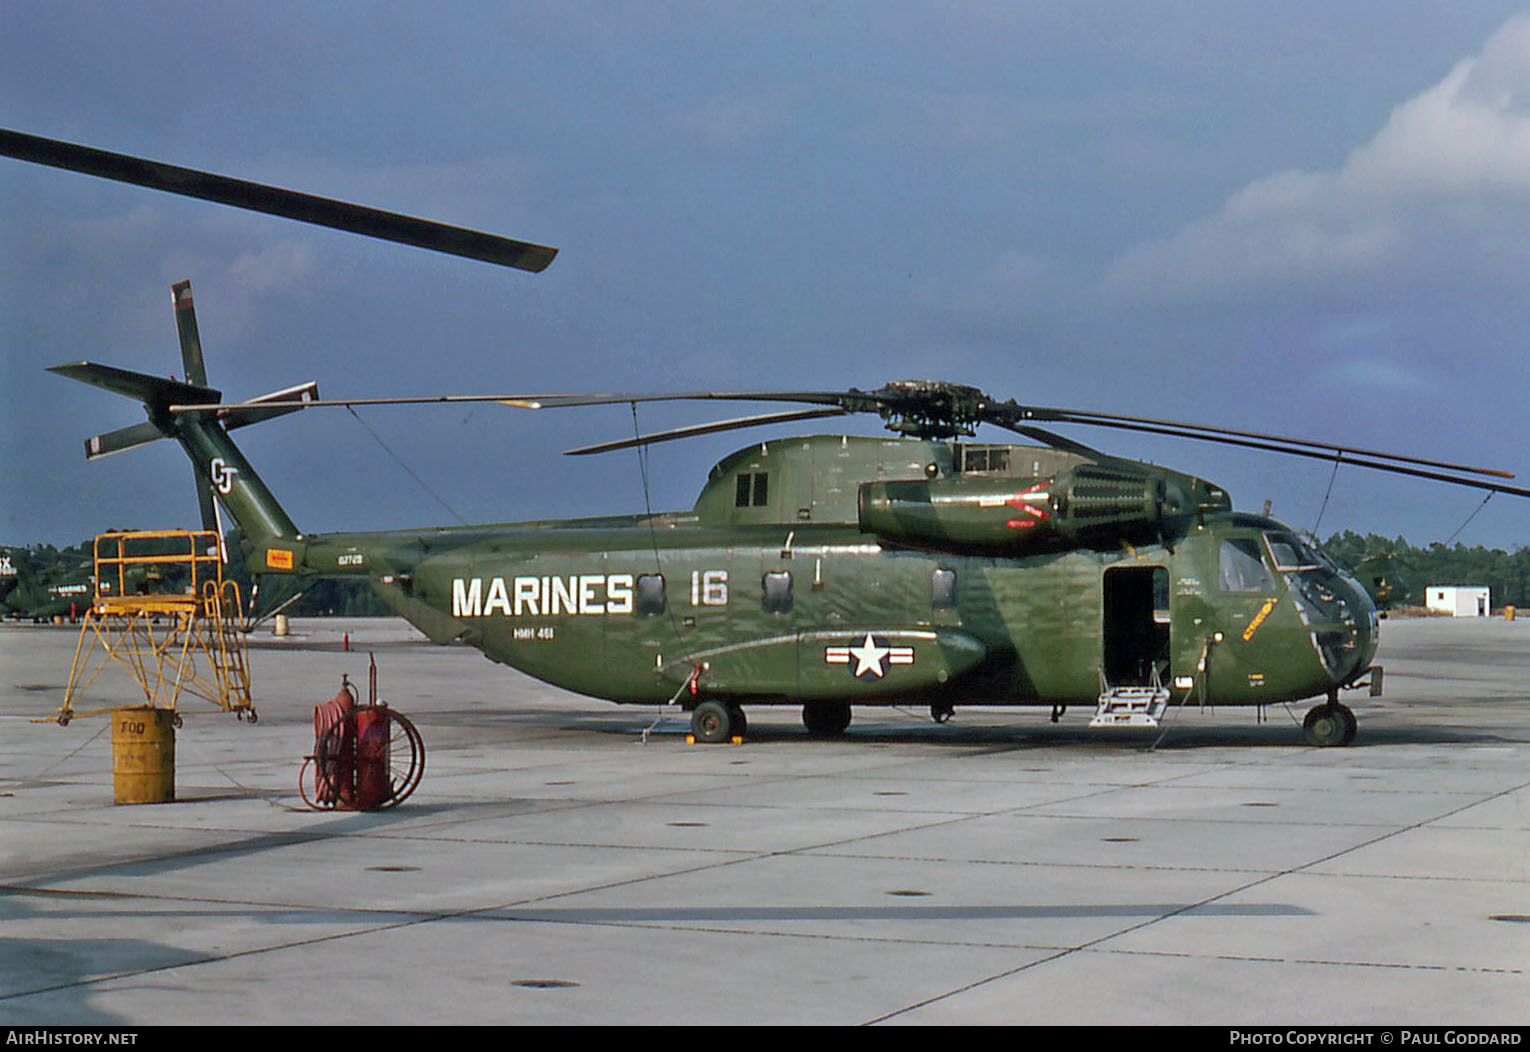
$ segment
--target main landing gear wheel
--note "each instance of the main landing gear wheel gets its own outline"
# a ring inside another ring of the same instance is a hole
[[[742,709],[738,706],[710,700],[699,703],[691,712],[691,735],[697,742],[710,744],[730,742],[735,737],[743,737],[747,732],[747,720]]]
[[[1312,708],[1306,715],[1303,726],[1304,737],[1308,744],[1320,747],[1343,746],[1351,744],[1357,732],[1357,721],[1352,711],[1341,703],[1331,701]]]
[[[803,722],[809,733],[815,736],[835,736],[843,733],[851,722],[851,708],[849,704],[838,702],[822,702],[803,706]]]

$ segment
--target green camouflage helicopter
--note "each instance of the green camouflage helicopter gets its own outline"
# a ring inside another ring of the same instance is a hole
[[[0,549],[0,615],[16,620],[30,620],[37,623],[66,618],[72,624],[84,616],[98,596],[110,596],[119,588],[126,594],[168,594],[182,591],[186,583],[183,577],[156,563],[127,567],[121,575],[98,581],[94,559],[88,551],[63,554],[50,561],[41,560],[26,548]]]
[[[1499,483],[1444,475],[1465,468],[1246,433],[996,401],[971,387],[931,382],[893,383],[871,391],[568,396],[472,396],[522,409],[681,399],[789,401],[819,406],[642,436],[571,452],[588,453],[801,418],[876,411],[899,438],[820,436],[771,440],[744,448],[716,464],[693,508],[683,512],[421,530],[311,535],[300,532],[218,421],[219,413],[418,400],[378,399],[225,405],[214,389],[83,362],[52,371],[141,401],[155,430],[177,440],[241,528],[248,564],[272,575],[364,576],[383,600],[437,643],[463,642],[551,684],[620,703],[682,703],[699,741],[722,741],[744,734],[746,705],[799,704],[809,731],[831,735],[847,728],[853,705],[927,705],[938,720],[964,705],[1090,707],[1094,726],[1154,726],[1175,704],[1266,705],[1320,698],[1304,722],[1312,745],[1347,744],[1356,722],[1339,691],[1377,682],[1377,609],[1362,586],[1289,528],[1269,518],[1236,512],[1221,488],[1189,475],[1100,453],[1035,426],[1033,421],[1100,424],[1232,442],[1529,495]],[[980,422],[1009,429],[1040,445],[967,442]]]
[[[1412,593],[1406,578],[1400,569],[1401,561],[1393,552],[1377,552],[1369,554],[1353,567],[1353,574],[1362,584],[1383,616],[1389,609],[1407,604]]]
[[[59,559],[48,565],[39,565],[26,548],[0,549],[0,615],[19,620],[28,619],[39,622],[67,616],[71,621],[88,607],[94,595],[93,566],[90,561]]]
[[[1352,742],[1357,722],[1339,692],[1368,685],[1379,694],[1377,608],[1362,586],[1289,528],[1267,517],[1235,512],[1227,494],[1206,479],[1105,454],[1040,428],[1039,423],[1083,424],[1192,438],[1330,460],[1525,496],[1498,472],[1299,440],[1141,418],[998,402],[973,387],[937,382],[895,382],[872,390],[569,396],[519,395],[318,401],[311,393],[228,405],[189,363],[184,383],[82,361],[52,371],[140,401],[149,421],[87,441],[88,457],[163,437],[175,439],[241,531],[247,565],[267,575],[363,576],[385,602],[437,643],[461,641],[551,684],[620,703],[683,704],[698,741],[725,741],[746,733],[745,706],[797,704],[811,733],[836,734],[848,727],[853,705],[926,705],[938,721],[964,706],[1086,707],[1097,726],[1155,726],[1174,704],[1262,706],[1318,699],[1303,724],[1306,740],[1321,747]],[[301,532],[228,436],[229,423],[312,406],[483,400],[528,410],[666,400],[773,401],[805,407],[625,439],[571,452],[592,453],[760,425],[875,412],[896,436],[888,439],[826,435],[772,440],[746,447],[718,462],[690,511],[437,529],[313,535]],[[109,154],[0,136],[0,152],[177,192],[193,181],[206,198],[379,235],[334,201],[322,220],[287,202],[290,192],[260,186],[254,206],[223,185],[237,182]],[[507,241],[505,264],[540,270],[553,251]],[[985,423],[1037,444],[970,442]],[[411,243],[458,252],[429,232]]]
[[[0,546],[0,609],[7,609],[7,601],[9,597],[21,582],[22,575],[16,564],[12,549],[7,546]],[[26,549],[16,549],[15,551],[24,555]]]

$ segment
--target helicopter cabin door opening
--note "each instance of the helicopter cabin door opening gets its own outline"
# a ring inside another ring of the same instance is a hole
[[[1166,567],[1110,567],[1104,571],[1102,602],[1103,632],[1102,675],[1107,687],[1154,687],[1168,680],[1170,657],[1170,621],[1168,572]]]

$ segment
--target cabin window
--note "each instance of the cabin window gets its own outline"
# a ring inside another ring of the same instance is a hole
[[[737,477],[735,507],[754,507],[766,506],[768,499],[768,472],[758,472],[756,473],[742,473]]]
[[[666,608],[665,580],[661,574],[638,575],[636,582],[634,605],[635,612],[642,615],[655,615],[662,614]]]
[[[937,569],[932,573],[931,584],[931,608],[935,610],[948,610],[956,607],[956,572],[949,569]]]
[[[1232,538],[1222,541],[1220,552],[1219,585],[1221,590],[1227,592],[1265,592],[1273,590],[1273,578],[1260,557],[1260,546],[1254,538]]]
[[[1156,624],[1169,624],[1171,620],[1171,605],[1168,572],[1166,568],[1158,567],[1153,570],[1153,618]]]
[[[763,579],[763,597],[762,604],[765,611],[773,613],[785,613],[790,611],[793,605],[791,573],[786,571],[765,573]]]
[[[1009,458],[1010,450],[1008,446],[993,446],[971,445],[962,447],[961,472],[1002,472],[1009,470]]]

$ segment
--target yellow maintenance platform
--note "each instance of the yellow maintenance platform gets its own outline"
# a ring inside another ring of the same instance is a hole
[[[237,582],[223,580],[225,558],[220,536],[212,531],[138,531],[101,534],[94,543],[95,595],[82,627],[62,707],[54,718],[63,725],[76,715],[95,715],[122,708],[120,701],[108,708],[80,711],[74,705],[109,664],[118,663],[127,669],[143,693],[143,707],[171,711],[178,724],[180,701],[187,695],[202,698],[221,710],[254,721],[245,638],[239,627],[240,597]]]

